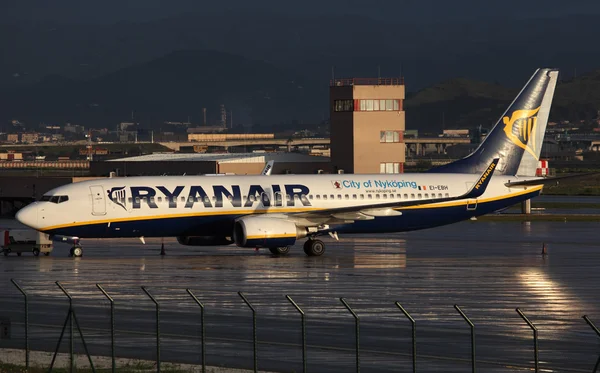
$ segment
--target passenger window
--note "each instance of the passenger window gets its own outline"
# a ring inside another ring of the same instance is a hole
[[[330,199],[335,199],[335,197],[332,193],[330,196]]]
[[[311,193],[309,196],[310,201],[311,200],[313,199],[313,195]]]
[[[346,194],[344,197],[347,201],[349,199],[349,195]]]
[[[420,192],[418,195],[418,199],[421,199],[422,198],[422,194]]]
[[[429,198],[429,197],[428,193],[426,193],[424,194],[425,198]]]
[[[210,203],[210,200],[208,196],[205,196],[204,198],[204,202],[207,204]]]
[[[387,199],[388,196],[386,195],[388,194],[384,194],[382,195],[383,199]]]
[[[254,195],[250,195],[252,196],[249,196],[249,200],[252,202],[256,201],[255,200],[255,196]]]
[[[397,198],[400,199],[402,198],[401,194],[397,194]]]
[[[140,203],[140,199],[141,198],[137,197],[135,199],[136,204],[139,204]]]
[[[342,196],[338,194],[337,197],[338,199],[342,199]]]
[[[445,197],[449,198],[449,193],[445,193]]]
[[[353,199],[357,199],[357,195],[355,193],[353,196]]]
[[[317,195],[315,196],[318,201],[320,199],[320,195]]]
[[[438,195],[438,198],[442,198],[442,194],[440,192]]]
[[[181,197],[181,202],[185,202],[186,200],[184,196]]]
[[[323,195],[323,199],[326,200],[327,200],[327,195]]]
[[[370,194],[368,194],[368,199],[372,199],[372,195]]]
[[[245,194],[244,196],[243,194],[242,199],[244,201],[248,200],[248,198]]]
[[[404,199],[408,199],[408,194],[404,194]]]
[[[155,202],[155,197],[151,196],[149,200],[150,200],[150,202],[154,204]]]
[[[414,199],[415,198],[415,194],[410,193],[412,194],[410,195],[411,197],[409,198]]]
[[[377,193],[375,196],[376,199],[379,199],[380,197],[379,193],[378,195]]]
[[[364,199],[364,195],[362,194],[361,193],[359,197],[361,198],[359,199]]]

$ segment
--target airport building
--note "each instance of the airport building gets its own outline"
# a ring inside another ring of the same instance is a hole
[[[331,160],[333,172],[354,173],[402,173],[405,160],[405,146],[403,138],[405,127],[405,113],[403,109],[403,104],[405,97],[405,86],[402,78],[385,78],[363,79],[353,79],[336,79],[331,81],[330,86]]]
[[[213,153],[157,153],[134,157],[115,159],[107,161],[90,162],[90,176],[109,176],[113,171],[118,176],[174,175],[228,174],[247,175],[259,174],[270,160],[275,161],[272,174],[314,174],[329,171],[330,157],[314,156],[297,153],[225,153],[221,154]]]

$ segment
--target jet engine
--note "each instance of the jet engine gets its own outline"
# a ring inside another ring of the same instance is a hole
[[[209,246],[228,245],[234,243],[229,237],[211,236],[178,236],[177,240],[179,244],[189,246]]]
[[[234,227],[234,240],[236,245],[240,247],[250,247],[254,248],[261,247],[272,248],[290,246],[294,244],[296,240],[307,236],[307,229],[302,227],[297,227],[295,223],[288,220],[265,217],[250,217],[242,218],[236,221]]]

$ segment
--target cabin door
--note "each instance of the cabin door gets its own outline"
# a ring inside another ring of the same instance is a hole
[[[478,200],[477,198],[473,199],[468,199],[467,201],[466,208],[468,211],[472,211],[476,210],[477,206]],[[473,187],[474,183],[472,182],[467,182],[466,185],[466,191],[468,191]]]
[[[91,197],[92,201],[92,215],[99,216],[106,215],[106,206],[105,195],[103,186],[99,185],[90,186]]]

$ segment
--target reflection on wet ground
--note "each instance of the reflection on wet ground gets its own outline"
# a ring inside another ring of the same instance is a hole
[[[274,257],[267,252],[228,246],[214,247],[185,247],[165,238],[166,256],[160,257],[160,239],[146,239],[146,246],[138,240],[85,240],[83,259],[67,258],[68,246],[58,244],[50,257],[14,256],[0,258],[1,311],[19,325],[21,301],[9,278],[17,278],[41,307],[32,308],[36,325],[33,336],[40,348],[53,349],[64,318],[65,302],[54,282],[60,280],[75,298],[82,322],[96,337],[90,337],[92,349],[107,352],[108,305],[94,284],[101,283],[117,302],[118,347],[129,356],[153,358],[153,305],[139,288],[145,284],[162,303],[163,359],[199,363],[198,312],[184,288],[191,288],[206,306],[208,363],[252,368],[251,317],[237,293],[242,290],[258,311],[259,339],[259,368],[287,372],[301,369],[299,316],[283,296],[290,294],[307,313],[309,370],[346,372],[354,369],[354,320],[338,299],[343,296],[361,317],[361,361],[365,370],[376,372],[410,371],[410,324],[393,304],[397,300],[416,318],[419,370],[464,371],[470,369],[469,328],[452,307],[457,303],[475,323],[478,366],[487,371],[516,371],[533,366],[532,332],[514,310],[519,306],[539,330],[540,366],[545,369],[564,371],[590,371],[598,356],[598,338],[581,318],[585,313],[600,324],[600,254],[596,223],[535,222],[531,223],[471,221],[430,230],[386,235],[344,236],[339,242],[328,240],[328,252],[321,258],[307,258],[298,243],[287,257]],[[0,345],[18,344],[18,337],[9,342],[0,339]],[[540,254],[544,242],[549,250],[545,257]]]

